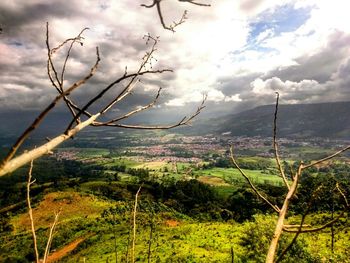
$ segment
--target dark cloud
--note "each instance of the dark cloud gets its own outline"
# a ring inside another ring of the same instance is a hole
[[[235,76],[231,77],[224,77],[218,78],[217,82],[218,84],[218,89],[222,91],[226,96],[232,96],[232,95],[244,93],[245,90],[249,90],[250,88],[250,83],[256,79],[257,78],[261,76],[261,73],[253,73],[245,75],[236,77]]]
[[[266,79],[273,77],[277,77],[284,81],[288,80],[298,82],[305,79],[315,80],[319,82],[319,83],[323,83],[330,79],[331,75],[335,72],[340,64],[345,58],[349,56],[349,51],[350,35],[337,31],[332,34],[329,38],[327,43],[325,47],[318,51],[314,54],[307,55],[294,59],[299,64],[280,69],[276,69],[272,71],[267,73],[263,78]]]

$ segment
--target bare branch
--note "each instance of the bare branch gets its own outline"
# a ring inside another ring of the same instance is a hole
[[[276,205],[272,204],[266,197],[264,197],[254,185],[249,178],[245,173],[240,167],[236,161],[233,154],[233,148],[231,145],[230,150],[230,154],[231,160],[235,167],[238,169],[241,174],[246,180],[250,186],[252,190],[256,193],[256,195],[260,198],[266,203],[270,206],[278,213],[280,212],[280,208]]]
[[[136,220],[137,210],[138,200],[138,196],[141,190],[142,186],[143,185],[141,185],[135,195],[135,199],[133,213],[133,231],[132,248],[132,258],[131,262],[134,263],[135,261],[135,251],[136,233]]]
[[[127,118],[133,115],[145,110],[154,106],[158,99],[160,95],[162,88],[159,88],[157,94],[154,99],[153,101],[146,105],[138,108],[132,111],[131,111],[124,115],[120,117],[113,119],[109,120],[109,121],[96,124],[93,125],[98,126],[104,126],[109,124],[114,123]]]
[[[66,90],[59,95],[44,109],[27,129],[23,133],[17,140],[7,155],[3,160],[0,166],[0,177],[2,174],[2,170],[8,161],[11,160],[19,148],[23,143],[29,136],[41,123],[47,115],[57,104],[63,97],[67,96],[76,89],[82,85],[92,77],[97,69],[100,60],[98,48],[96,48],[97,58],[95,65],[91,69],[88,75],[84,78],[76,82]]]
[[[66,132],[72,127],[74,123],[81,115],[85,111],[93,104],[98,100],[103,97],[105,93],[115,86],[117,84],[124,80],[130,79],[128,83],[123,90],[102,109],[99,113],[103,114],[109,110],[110,108],[128,95],[129,95],[135,86],[137,77],[146,74],[151,74],[167,72],[173,72],[169,69],[157,70],[146,70],[142,71],[148,63],[149,65],[153,57],[153,54],[156,50],[155,46],[158,42],[158,38],[155,38],[149,35],[146,36],[147,44],[150,40],[154,41],[150,51],[146,53],[140,66],[137,72],[132,74],[127,74],[126,70],[124,75],[111,83],[104,89],[94,97],[80,110],[67,127]]]
[[[173,24],[167,26],[164,20],[162,11],[161,6],[161,4],[162,0],[152,0],[154,1],[150,4],[149,5],[143,4],[141,4],[142,7],[149,8],[153,8],[155,5],[157,9],[158,16],[162,25],[164,29],[169,30],[173,32],[175,32],[175,28],[183,23],[184,23],[187,18],[187,11],[185,10],[181,18],[178,22],[173,21]],[[212,5],[193,1],[194,0],[179,0],[177,1],[191,4],[204,7],[209,7]]]
[[[309,227],[310,227],[310,225],[306,225],[304,224],[306,217],[308,214],[312,204],[315,199],[318,195],[323,186],[321,185],[315,190],[311,197],[311,198],[308,203],[307,208],[304,214],[303,214],[299,225],[284,225],[283,227],[283,231],[285,231],[285,229],[292,228],[298,228],[298,230],[290,243],[282,252],[277,259],[276,262],[276,263],[281,261],[280,260],[284,257],[287,252],[293,245],[297,239],[302,230],[302,228]]]
[[[34,222],[33,213],[31,205],[30,194],[30,187],[35,181],[36,180],[32,181],[33,159],[30,163],[30,166],[28,174],[27,187],[27,200],[28,212],[31,224],[31,230],[33,242],[34,249],[35,253],[35,257],[36,263],[39,263],[39,254],[37,244],[37,240],[36,235]]]
[[[314,161],[307,165],[303,165],[302,169],[306,169],[314,166],[321,163],[329,160],[332,159],[342,153],[350,149],[350,145],[326,157],[316,161]]]
[[[155,47],[159,38],[148,35],[145,36],[148,44],[152,40],[153,45],[143,58],[141,63],[136,73],[127,73],[126,69],[124,75],[111,83],[80,108],[68,97],[73,91],[81,86],[93,76],[100,62],[99,49],[96,47],[96,54],[97,58],[95,64],[91,69],[88,75],[76,82],[67,89],[63,89],[63,80],[67,62],[74,43],[81,43],[81,35],[85,29],[81,31],[77,37],[66,40],[55,49],[50,49],[48,23],[47,26],[47,37],[46,42],[48,53],[48,58],[47,67],[49,79],[59,94],[38,116],[17,140],[1,163],[0,166],[0,176],[12,172],[23,165],[41,156],[51,152],[51,150],[66,140],[72,137],[82,129],[88,126],[113,126],[126,128],[143,129],[168,129],[183,125],[189,125],[192,119],[198,115],[204,107],[204,102],[206,98],[204,98],[202,103],[195,113],[189,117],[185,117],[179,122],[171,125],[163,126],[148,126],[128,125],[116,123],[117,122],[139,112],[147,109],[153,106],[160,94],[158,93],[154,101],[138,109],[136,109],[124,115],[105,122],[98,122],[97,118],[112,108],[115,104],[124,99],[131,93],[139,79],[140,76],[151,74],[156,74],[166,72],[173,72],[169,69],[152,70],[152,64],[155,59],[152,54],[156,51]],[[65,101],[73,116],[72,120],[64,132],[48,142],[37,148],[26,152],[15,158],[14,157],[19,148],[28,137],[41,123],[47,115],[57,104],[62,99]],[[92,114],[88,112],[88,108],[104,96],[112,88],[124,80],[128,82],[117,95],[110,100],[98,113]],[[55,67],[52,57],[53,51],[56,52],[65,45],[71,43],[66,54],[60,77]],[[87,116],[86,120],[82,122],[79,119],[83,115]],[[75,127],[73,123],[77,123]]]
[[[290,187],[289,184],[285,175],[283,167],[282,167],[280,159],[278,150],[277,135],[277,119],[279,100],[279,94],[280,93],[276,92],[276,101],[274,117],[273,134],[273,143],[274,153],[276,161],[279,171],[284,183],[288,189],[289,191]]]
[[[349,208],[349,206],[350,208],[349,203],[346,196],[340,187],[338,181],[336,184],[336,188],[343,198],[347,208]]]
[[[101,125],[117,127],[132,129],[141,129],[156,130],[160,130],[160,129],[164,130],[186,125],[190,125],[190,123],[196,116],[200,114],[203,109],[205,108],[204,104],[206,100],[207,97],[205,96],[201,104],[198,108],[195,113],[194,113],[189,117],[185,117],[183,118],[178,122],[174,124],[168,125],[131,125],[115,123],[109,123],[105,124],[97,122],[98,123],[93,123],[94,126],[101,126]]]
[[[59,216],[61,212],[60,210],[59,212],[55,213],[54,221],[53,222],[50,228],[49,236],[48,239],[44,255],[43,263],[46,263],[47,261],[48,256],[50,251],[52,241],[54,233],[54,231],[57,225]]]
[[[336,222],[345,215],[345,211],[344,209],[337,217],[336,216],[333,220],[329,221],[323,225],[315,228],[305,229],[303,229],[303,228],[299,230],[284,228],[283,231],[291,233],[298,233],[298,232],[302,233],[306,233],[317,232],[326,228],[329,227]]]
[[[84,28],[78,35],[77,37],[67,39],[57,47],[52,49],[50,48],[49,39],[49,25],[47,22],[46,27],[46,43],[48,54],[47,66],[47,70],[48,76],[52,84],[59,93],[62,94],[64,89],[63,87],[65,70],[66,70],[66,65],[68,61],[69,56],[74,44],[79,42],[82,46],[81,38],[83,40],[82,33],[89,28]],[[59,79],[58,73],[53,62],[52,55],[65,45],[69,43],[71,42],[70,46],[69,46],[61,72],[61,76]],[[73,117],[76,115],[75,111],[80,109],[65,95],[63,98]],[[99,53],[97,49],[97,57],[99,61]],[[84,113],[88,116],[92,115],[86,112]],[[54,72],[54,78],[52,75],[51,70]],[[77,119],[76,122],[79,123],[79,119]]]
[[[45,144],[39,147],[24,153],[17,157],[10,160],[3,165],[0,170],[0,176],[10,173],[27,163],[40,157],[48,153],[53,149],[63,142],[72,137],[80,131],[95,121],[100,115],[99,113],[90,117],[90,118],[71,129],[66,134],[62,134],[54,138]]]

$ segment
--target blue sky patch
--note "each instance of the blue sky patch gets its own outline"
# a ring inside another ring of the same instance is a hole
[[[307,21],[310,17],[311,8],[301,8],[295,9],[292,4],[281,6],[276,8],[272,14],[270,9],[259,15],[258,19],[250,24],[251,31],[250,32],[249,42],[253,42],[259,34],[271,28],[274,32],[274,35],[277,36],[284,32],[291,32],[297,29]]]

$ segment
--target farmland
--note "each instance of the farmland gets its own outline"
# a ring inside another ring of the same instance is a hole
[[[60,217],[52,247],[52,257],[62,262],[109,262],[113,261],[124,262],[131,257],[131,221],[136,190],[142,185],[136,224],[135,257],[136,262],[168,262],[233,262],[262,262],[275,217],[270,209],[251,192],[246,181],[230,162],[227,145],[234,142],[237,160],[252,182],[279,204],[285,191],[267,143],[267,139],[254,138],[248,147],[238,148],[242,144],[237,138],[191,137],[163,134],[159,138],[133,135],[124,139],[131,141],[124,146],[100,148],[82,148],[70,144],[56,150],[52,156],[45,157],[34,164],[33,176],[38,180],[32,187],[33,210],[41,254],[55,212],[60,211]],[[27,262],[32,260],[30,225],[25,202],[25,179],[28,167],[23,167],[9,177],[1,179],[1,210],[7,213],[2,213],[1,260],[5,262]],[[344,263],[349,257],[347,248],[349,224],[345,216],[332,230],[326,229],[318,234],[303,234],[290,253],[286,262],[327,262],[332,258]],[[312,143],[289,148],[282,143],[282,155],[286,172],[291,169],[296,160],[308,156],[324,155],[333,149],[319,143],[313,150]],[[348,190],[349,182],[342,179],[348,176],[348,158],[344,156],[327,165],[327,170],[322,166],[309,172],[309,180],[332,173],[334,178],[342,180],[342,187]],[[332,217],[328,200],[325,195],[320,198],[307,218],[307,223],[316,222],[320,225]],[[312,188],[313,183],[300,189],[300,195],[288,217],[288,222],[298,222]],[[334,199],[334,216],[340,213],[342,205],[340,199]],[[286,235],[282,240],[282,245],[289,243],[293,235]],[[254,149],[254,155],[250,155],[249,146]],[[331,235],[336,239],[332,246]]]

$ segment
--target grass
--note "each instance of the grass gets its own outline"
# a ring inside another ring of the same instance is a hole
[[[35,219],[36,228],[46,228],[53,222],[54,212],[57,212],[61,210],[60,219],[60,223],[79,218],[87,218],[85,217],[95,218],[105,209],[111,205],[111,204],[106,201],[100,200],[96,197],[92,195],[80,193],[72,191],[66,191],[64,192],[55,192],[46,194],[41,202],[37,206],[33,208],[33,215]],[[22,213],[13,218],[11,222],[14,228],[15,233],[28,230],[30,229],[30,221],[27,213]]]
[[[157,226],[154,235],[152,250],[152,258],[151,262],[230,262],[230,253],[232,245],[236,252],[240,251],[240,247],[236,245],[239,241],[239,235],[240,226],[235,223],[196,223],[185,221],[181,221],[173,226],[168,226],[163,222]],[[112,233],[104,233],[97,238],[93,237],[85,243],[94,243],[93,247],[81,245],[78,253],[66,258],[63,262],[78,262],[82,261],[84,257],[89,262],[106,262],[108,258],[111,261],[115,261],[114,246],[114,239]],[[149,228],[145,227],[139,226],[136,243],[136,262],[147,262],[147,253],[149,237]],[[127,246],[128,232],[127,228],[118,227],[117,243],[119,263],[123,257],[124,259]]]
[[[233,168],[216,168],[218,167],[204,170],[195,171],[196,176],[212,176],[221,178],[226,181],[229,182],[236,181],[241,182],[245,182],[245,181],[244,177],[240,174],[238,170]],[[281,185],[283,180],[279,177],[275,175],[266,174],[259,170],[244,170],[244,171],[247,175],[253,182],[253,183],[260,184],[264,184]]]

